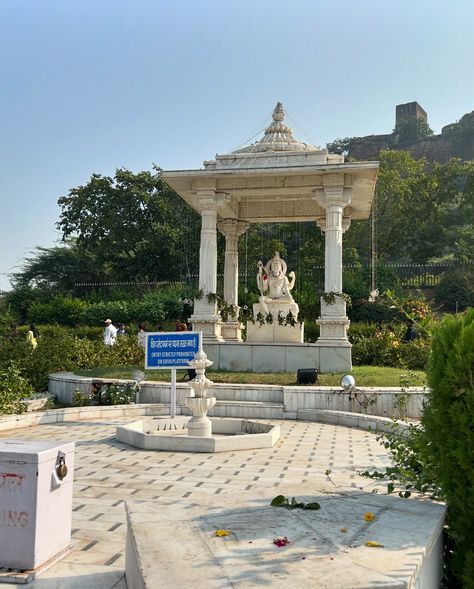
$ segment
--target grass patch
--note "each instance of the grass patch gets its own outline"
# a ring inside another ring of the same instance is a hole
[[[351,373],[355,378],[357,386],[374,387],[400,386],[400,377],[410,374],[414,377],[410,383],[414,386],[424,386],[426,382],[426,374],[422,371],[409,371],[401,368],[368,366],[358,366],[353,368]],[[255,384],[296,385],[296,373],[262,373],[240,372],[228,372],[207,370],[206,373],[214,383]],[[130,379],[134,370],[144,370],[139,366],[126,366],[114,368],[96,368],[88,370],[76,370],[75,374],[88,377],[105,378]],[[341,378],[345,373],[328,373],[319,375],[319,385],[324,386],[338,386]],[[170,370],[151,370],[146,372],[145,380],[170,382]],[[178,369],[177,374],[178,381],[182,380],[186,372]]]

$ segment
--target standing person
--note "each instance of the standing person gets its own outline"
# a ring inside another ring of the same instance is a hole
[[[407,327],[403,340],[404,342],[408,342],[412,341],[418,337],[418,333],[416,329],[412,320],[408,320],[406,323]]]
[[[117,336],[122,335],[126,335],[127,333],[125,328],[125,324],[123,323],[118,323]]]
[[[113,346],[116,342],[117,333],[117,329],[112,323],[112,319],[107,319],[104,321],[105,327],[103,337],[103,341],[106,346]]]
[[[137,335],[138,343],[138,344],[144,348],[146,347],[146,327],[144,323],[139,324],[139,330]]]
[[[32,323],[29,328],[28,332],[27,333],[27,341],[31,346],[33,350],[36,349],[37,345],[37,339],[39,335],[39,332],[34,323]]]
[[[176,331],[187,331],[187,325],[180,320],[177,320],[175,324],[175,327]]]

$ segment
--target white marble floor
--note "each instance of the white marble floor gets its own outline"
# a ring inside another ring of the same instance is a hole
[[[277,421],[281,428],[281,439],[274,448],[216,454],[200,454],[139,451],[117,442],[114,437],[116,425],[130,420],[72,422],[0,432],[2,438],[51,439],[76,442],[76,461],[72,518],[73,526],[72,540],[73,552],[26,587],[38,589],[125,589],[124,571],[125,537],[126,530],[124,501],[147,501],[167,497],[193,502],[203,493],[215,496],[240,493],[268,494],[273,487],[275,495],[291,490],[296,495],[300,486],[311,484],[316,492],[325,493],[360,490],[371,491],[378,487],[384,493],[383,484],[357,475],[359,471],[375,468],[380,469],[389,464],[387,453],[372,433],[344,427],[309,422]],[[1,588],[13,585],[0,583]]]

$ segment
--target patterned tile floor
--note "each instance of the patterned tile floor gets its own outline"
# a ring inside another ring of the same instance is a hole
[[[358,476],[358,471],[387,466],[389,461],[384,449],[373,434],[360,430],[317,423],[289,421],[279,421],[282,437],[272,449],[265,449],[213,454],[172,453],[135,450],[114,440],[115,426],[134,419],[123,420],[72,422],[0,432],[2,438],[52,439],[76,442],[75,471],[72,523],[72,553],[28,586],[42,589],[105,588],[125,589],[123,578],[126,530],[124,501],[152,500],[165,495],[181,500],[191,497],[197,501],[200,493],[222,494],[249,491],[259,493],[260,488],[275,487],[275,495],[288,489],[295,495],[301,483],[314,484],[315,490],[326,492],[354,489],[373,490],[378,483]],[[0,583],[0,588],[13,586]]]

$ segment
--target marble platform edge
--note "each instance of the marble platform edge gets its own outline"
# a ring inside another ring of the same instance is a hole
[[[444,505],[419,499],[399,499],[392,496],[347,492],[328,495],[321,501],[337,501],[359,502],[381,516],[378,532],[384,526],[383,519],[388,515],[387,522],[394,520],[400,523],[399,530],[385,530],[385,539],[389,544],[391,535],[398,533],[403,539],[405,526],[417,527],[423,518],[423,533],[419,533],[416,554],[405,553],[405,563],[396,573],[384,570],[384,559],[393,558],[394,553],[390,546],[379,548],[373,551],[362,546],[371,533],[362,529],[355,542],[351,541],[345,551],[352,554],[343,556],[346,565],[350,565],[350,560],[357,562],[362,549],[365,559],[374,556],[374,566],[370,566],[365,562],[366,572],[381,573],[377,583],[371,580],[364,584],[337,585],[338,589],[348,589],[356,586],[360,589],[399,589],[403,587],[414,589],[435,589],[440,586],[443,573],[443,525],[446,509]],[[168,513],[166,509],[160,510],[156,507],[165,503],[158,501],[146,501],[138,503],[125,502],[127,517],[126,576],[129,589],[143,589],[155,586],[158,564],[155,560],[151,568],[150,555],[142,555],[142,546],[150,544],[157,555],[163,538],[160,531],[168,526],[171,530],[177,523],[176,518],[185,517],[187,521],[182,522],[189,529],[198,532],[188,538],[190,543],[202,540],[204,534],[197,529],[193,510],[178,508],[179,513],[170,517],[159,515]],[[222,569],[219,555],[211,554],[212,565],[209,569],[209,582],[215,582],[209,586],[222,588],[233,587],[232,581]],[[202,510],[211,512],[237,508],[224,496],[217,506],[215,498],[203,498],[198,502]],[[253,508],[262,497],[253,497],[253,503],[248,502],[248,493],[239,494],[240,509]],[[306,501],[306,495],[314,497],[315,491],[299,487],[291,492]],[[315,582],[305,585],[315,589],[320,586],[316,577]],[[193,587],[191,581],[189,585],[178,585],[184,589]],[[168,578],[169,586],[176,586],[172,578]],[[167,570],[157,573],[166,576]],[[197,548],[206,549],[205,543]],[[285,489],[285,494],[290,495],[289,489]],[[318,574],[320,564],[325,565],[321,560],[318,564]],[[409,524],[414,517],[416,523]],[[150,520],[149,513],[155,514]],[[194,573],[190,570],[190,579]],[[270,588],[274,583],[268,582]],[[289,560],[286,565],[292,566]]]

